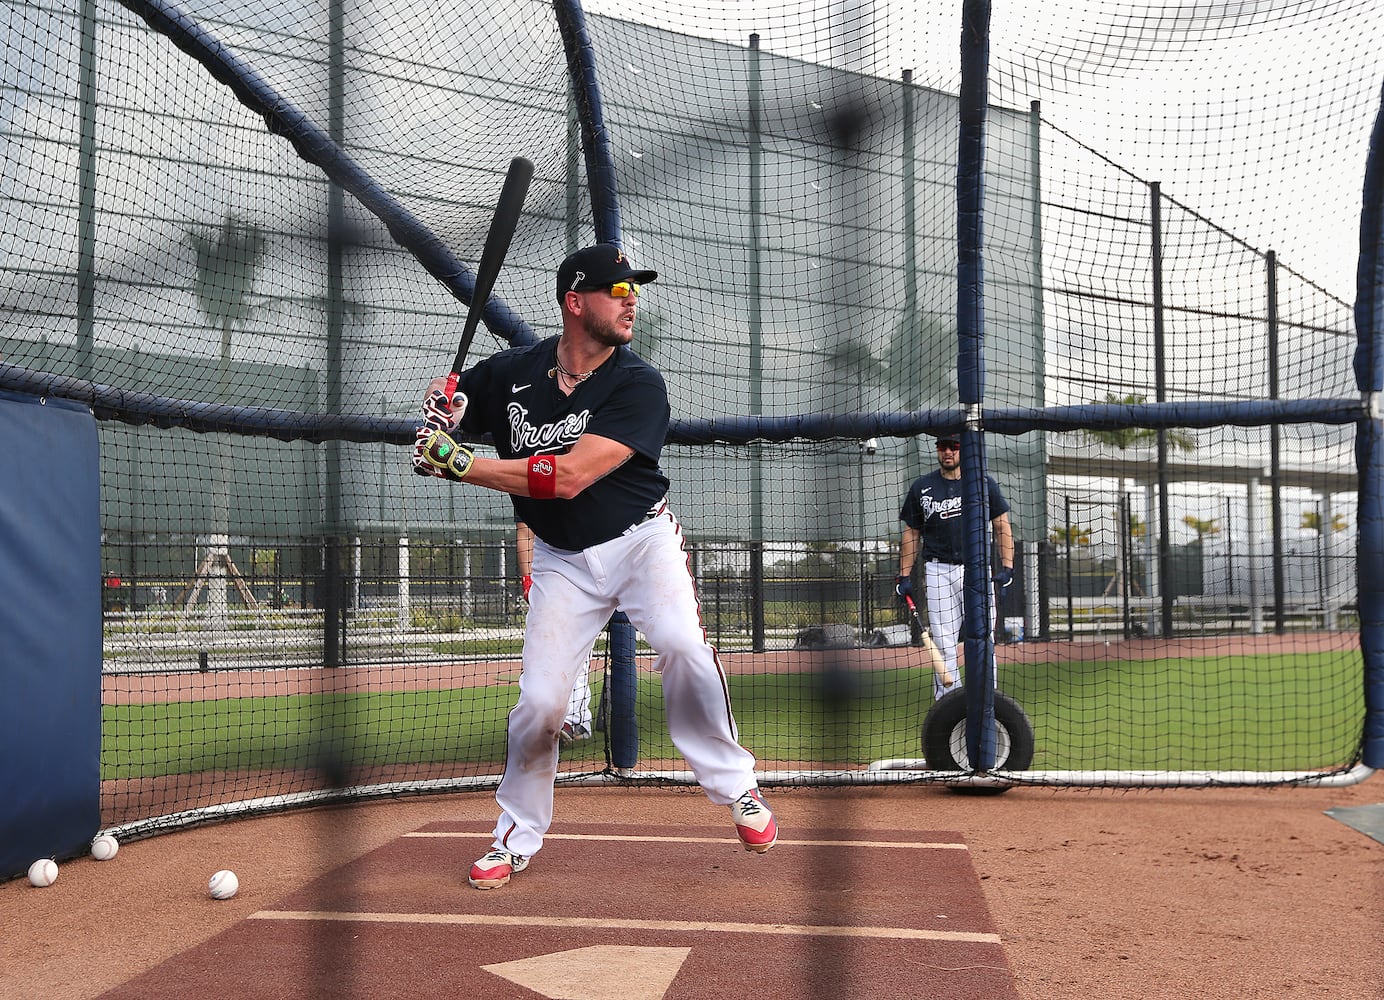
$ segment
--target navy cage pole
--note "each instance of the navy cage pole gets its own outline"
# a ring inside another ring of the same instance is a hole
[[[991,612],[988,499],[984,436],[979,414],[984,398],[983,217],[985,130],[988,96],[989,0],[967,0],[963,6],[959,106],[960,123],[957,174],[958,249],[957,272],[958,378],[959,398],[966,417],[962,438],[963,503],[965,512],[966,552],[963,631],[965,672],[967,753],[974,771],[993,769],[997,753],[994,717],[993,638],[990,629]]]
[[[1355,313],[1358,341],[1354,363],[1357,385],[1368,408],[1358,422],[1357,463],[1360,478],[1357,553],[1357,589],[1365,690],[1365,720],[1362,743],[1362,763],[1371,768],[1384,768],[1384,576],[1378,569],[1384,562],[1384,316],[1384,93],[1372,133],[1364,181]]]
[[[408,251],[459,300],[469,305],[475,290],[475,276],[429,228],[368,174],[332,137],[278,91],[259,73],[173,0],[119,0],[122,4],[199,62],[216,79],[230,88],[242,103],[263,116],[270,132],[287,137],[303,160],[313,164],[383,222],[396,242]],[[528,343],[538,339],[528,324],[498,297],[489,297],[481,316],[488,329],[512,343]]]
[[[616,187],[615,171],[597,78],[595,55],[579,0],[555,0],[554,9],[567,56],[569,77],[580,126],[597,242],[621,243],[621,224]]]
[[[557,0],[554,7],[568,60],[568,70],[583,141],[596,241],[622,244],[615,170],[597,78],[594,53],[579,0]],[[638,756],[638,725],[635,711],[637,694],[636,630],[624,613],[617,612],[609,621],[609,671],[604,683],[611,686],[613,694],[608,736],[612,750],[612,765],[624,771],[636,767]]]

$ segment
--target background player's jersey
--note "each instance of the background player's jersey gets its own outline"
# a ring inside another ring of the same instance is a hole
[[[553,375],[558,336],[535,345],[501,351],[461,374],[457,388],[469,397],[461,430],[490,434],[500,458],[566,453],[581,435],[589,432],[633,447],[633,457],[571,499],[538,500],[513,496],[516,517],[529,525],[537,537],[557,548],[575,551],[612,539],[636,522],[667,493],[669,481],[657,465],[671,416],[666,387],[661,374],[623,345],[569,395],[562,394]]]
[[[900,520],[921,532],[920,560],[925,561],[938,560],[949,563],[964,563],[964,523],[962,503],[962,479],[946,479],[939,469],[917,478],[909,489],[900,512]],[[1008,512],[1010,508],[994,478],[987,475],[989,506],[988,521]]]

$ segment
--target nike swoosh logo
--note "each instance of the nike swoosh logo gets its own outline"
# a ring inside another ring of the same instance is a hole
[[[523,385],[512,384],[511,389],[511,393],[517,393],[523,390],[531,387],[532,383],[528,383]]]

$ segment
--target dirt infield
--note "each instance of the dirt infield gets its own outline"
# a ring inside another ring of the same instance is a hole
[[[732,836],[698,827],[661,827],[651,835],[643,825],[584,824],[568,826],[505,891],[483,893],[459,887],[454,875],[490,847],[490,831],[475,824],[433,823],[390,842],[105,995],[103,1000],[179,1000],[214,978],[221,993],[247,999],[314,1000],[323,996],[462,997],[615,996],[630,1000],[741,1000],[747,972],[761,969],[776,999],[809,1000],[825,996],[900,998],[926,980],[930,997],[1017,1000],[1013,981],[967,851],[954,832],[815,831],[812,841],[787,840],[764,858],[747,855]],[[863,845],[917,874],[909,879],[878,879],[860,857]],[[635,877],[611,879],[635,859],[660,872],[656,887]],[[612,948],[636,961],[639,979],[609,968]],[[275,956],[276,975],[265,978],[264,955]],[[744,969],[727,964],[736,955]]]
[[[316,906],[333,891],[393,913],[411,906],[438,915],[427,932],[394,926],[395,941],[438,938],[421,971],[383,937],[344,946],[344,960],[394,972],[395,981],[441,984],[482,962],[500,967],[556,951],[648,947],[663,956],[691,947],[672,983],[732,980],[778,997],[777,978],[825,968],[819,951],[783,952],[748,935],[701,930],[711,943],[689,942],[653,920],[828,924],[832,915],[873,928],[921,928],[950,909],[998,935],[1002,963],[973,954],[947,960],[923,939],[900,955],[850,944],[844,969],[884,960],[896,996],[996,996],[995,967],[1006,963],[1023,1000],[1288,997],[1383,998],[1384,845],[1324,815],[1324,809],[1371,804],[1384,797],[1378,777],[1348,788],[1162,790],[1137,792],[1016,789],[996,798],[959,795],[934,787],[770,791],[786,842],[762,859],[748,856],[728,844],[724,813],[693,790],[559,789],[553,840],[530,869],[504,889],[481,894],[464,886],[465,869],[483,845],[495,806],[487,793],[375,802],[229,822],[126,844],[112,862],[68,861],[54,887],[34,890],[23,878],[0,885],[0,995],[17,1000],[92,998],[138,980],[142,988],[173,984],[181,953],[222,958],[228,974],[252,957],[262,984],[282,984],[302,940],[322,940],[321,923],[254,916]],[[843,830],[918,841],[940,830],[966,844],[975,875],[934,864],[930,853],[877,846],[822,848]],[[591,919],[589,939],[547,927],[525,947],[502,917]],[[238,871],[243,889],[234,899],[218,903],[206,897],[206,878],[223,866]],[[499,973],[486,972],[487,996],[532,996]],[[622,846],[574,839],[604,832],[670,839]],[[238,995],[216,981],[215,961],[195,990],[162,995]],[[458,838],[408,836],[424,830],[469,832]],[[382,992],[337,995],[408,996],[402,985]],[[706,965],[700,947],[711,947],[718,960]],[[718,996],[709,991],[649,995]],[[851,986],[836,995],[868,997]]]

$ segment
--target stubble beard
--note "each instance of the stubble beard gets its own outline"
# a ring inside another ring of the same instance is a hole
[[[632,326],[628,328],[612,322],[599,322],[592,320],[587,323],[586,330],[591,339],[602,346],[614,348],[626,345],[632,341]]]

